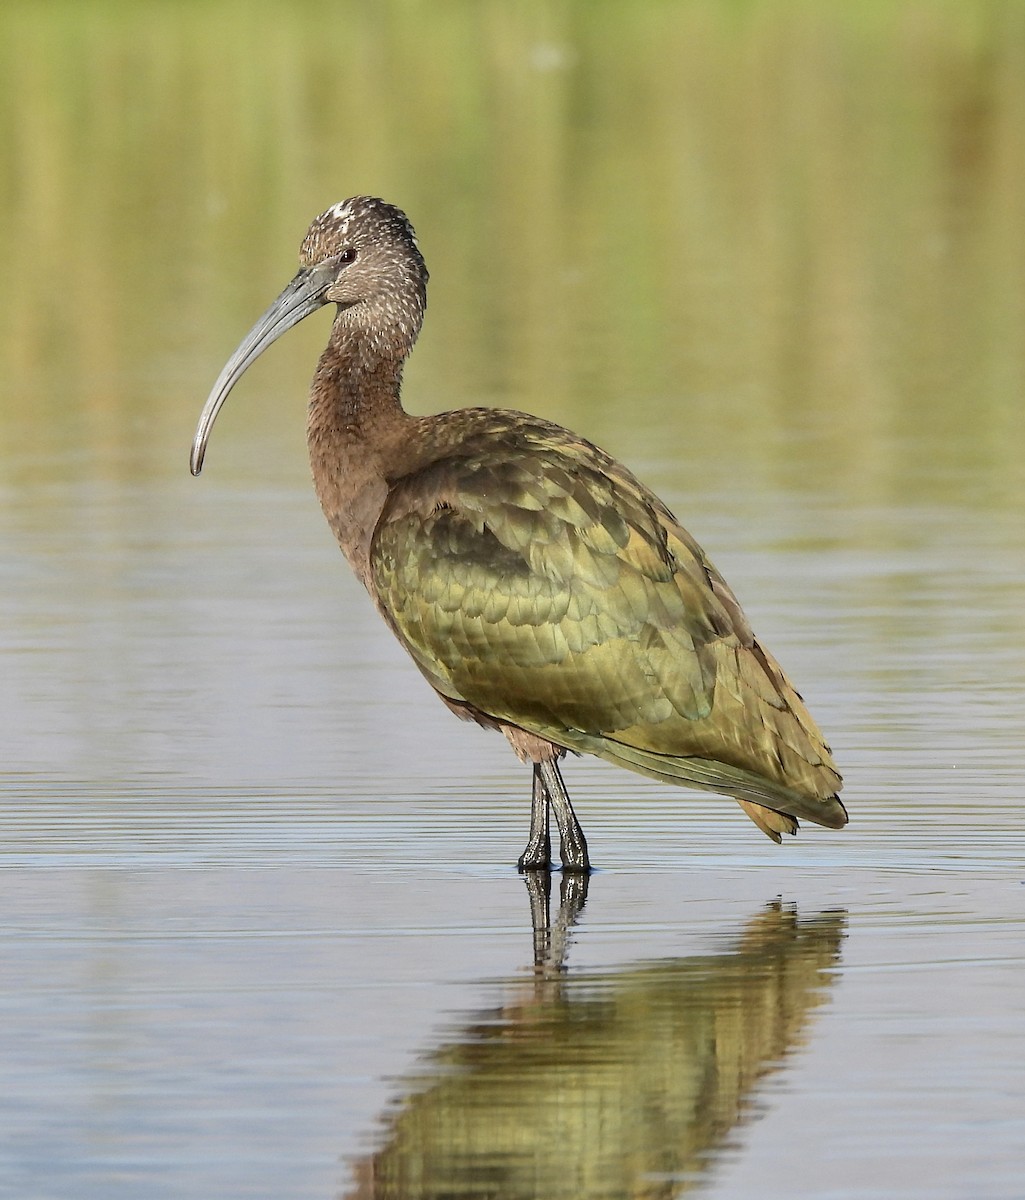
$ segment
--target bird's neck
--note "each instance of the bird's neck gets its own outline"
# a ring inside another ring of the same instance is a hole
[[[351,331],[341,334],[337,328],[319,362],[311,389],[307,422],[308,447],[314,483],[323,511],[353,569],[366,585],[368,581],[369,544],[388,493],[389,464],[407,439],[409,427],[414,421],[400,406],[400,389],[404,353],[389,353]]]

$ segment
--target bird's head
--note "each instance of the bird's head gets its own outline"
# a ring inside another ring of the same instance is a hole
[[[333,206],[313,221],[299,250],[302,269],[315,273],[323,271],[330,279],[322,301],[338,304],[340,313],[350,313],[348,322],[369,328],[397,327],[411,345],[420,328],[426,303],[427,269],[416,242],[415,232],[403,211],[376,198],[356,196]]]
[[[190,470],[197,476],[202,468],[208,437],[221,407],[238,379],[267,347],[309,314],[329,303],[337,305],[335,328],[338,337],[358,336],[365,359],[403,359],[419,334],[425,309],[428,273],[411,224],[401,210],[375,197],[355,196],[333,206],[314,219],[302,241],[299,272],[247,334],[222,369],[202,412],[192,447]]]

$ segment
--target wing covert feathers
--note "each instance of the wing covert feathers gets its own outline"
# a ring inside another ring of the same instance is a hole
[[[371,583],[377,603],[431,684],[445,697],[572,750],[589,752],[654,778],[732,795],[768,837],[796,831],[798,816],[831,827],[842,827],[847,816],[836,795],[841,783],[822,735],[777,663],[757,642],[733,593],[697,545],[660,501],[621,465],[561,427],[521,414],[489,410],[460,410],[433,420],[434,443],[424,465],[394,481],[371,545]]]

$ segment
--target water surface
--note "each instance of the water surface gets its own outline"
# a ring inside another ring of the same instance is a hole
[[[6,5],[0,20],[0,241],[10,285],[0,297],[0,723],[0,1195],[27,1198],[573,1196],[1017,1198],[1025,1175],[1025,880],[1021,698],[1025,667],[1025,10],[1018,3],[539,6],[123,4]],[[622,458],[658,489],[717,562],[826,730],[844,772],[851,826],[772,847],[728,800],[675,790],[581,759],[566,774],[599,868],[537,971],[529,894],[511,866],[526,838],[529,780],[501,740],[452,721],[390,638],[334,548],[307,483],[302,398],[328,318],[311,318],[249,373],[219,422],[202,479],[187,477],[188,443],[207,388],[240,335],[291,275],[305,223],[328,203],[358,190],[384,194],[411,212],[433,275],[427,327],[406,376],[411,409],[497,403],[563,420]]]

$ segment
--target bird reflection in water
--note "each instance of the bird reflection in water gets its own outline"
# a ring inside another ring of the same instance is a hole
[[[586,897],[586,877],[563,878],[563,901],[555,922],[546,924],[548,873],[528,875],[535,926],[535,973],[508,1001],[471,1018],[421,1059],[407,1091],[382,1117],[381,1148],[355,1165],[356,1182],[344,1200],[436,1200],[459,1197],[499,1200],[580,1200],[677,1197],[706,1181],[732,1132],[753,1116],[755,1087],[803,1040],[811,1012],[825,1000],[839,954],[847,914],[832,910],[801,919],[794,908],[776,901],[754,915],[722,952],[638,963],[609,971],[578,973],[563,970],[567,934]]]

